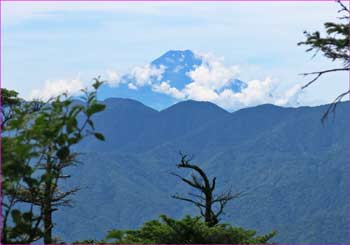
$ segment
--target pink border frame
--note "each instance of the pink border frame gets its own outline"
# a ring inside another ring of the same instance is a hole
[[[336,0],[0,0],[0,2],[333,2]],[[346,0],[342,0],[340,1],[344,1]]]
[[[2,67],[2,28],[1,30],[2,22],[2,2],[64,2],[333,2],[336,0],[0,0],[0,95],[1,97],[2,80],[2,76],[3,72]],[[341,245],[350,245],[350,130],[348,131],[348,139],[349,143],[348,150],[348,209],[348,238],[349,244],[338,244]],[[0,129],[0,201],[2,196],[2,169],[1,165],[2,159],[2,148],[1,127]],[[350,105],[348,110],[349,125],[349,129],[350,127]],[[0,205],[0,217],[2,220],[2,205]],[[298,245],[296,244],[284,244],[282,243],[278,245]],[[350,6],[350,0],[340,0],[346,2],[348,2]],[[350,71],[349,73],[349,89],[350,87]],[[316,244],[303,244],[306,245],[318,245]],[[0,99],[0,107],[2,106]],[[0,231],[0,238],[1,236],[1,229]],[[350,101],[350,94],[349,99]]]

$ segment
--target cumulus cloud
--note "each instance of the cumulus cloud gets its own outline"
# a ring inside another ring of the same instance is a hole
[[[179,100],[190,99],[201,101],[209,101],[215,103],[224,108],[231,111],[250,106],[268,103],[275,104],[281,106],[292,106],[297,104],[299,96],[301,92],[301,86],[297,84],[285,90],[281,90],[278,82],[268,77],[261,80],[256,79],[245,82],[245,86],[239,91],[234,91],[231,87],[235,83],[240,71],[238,66],[225,66],[223,58],[217,58],[211,54],[195,54],[202,59],[203,63],[195,69],[186,74],[193,80],[186,85],[182,90],[172,86],[170,81],[151,84],[153,91],[168,95]]]
[[[118,87],[122,82],[123,84],[123,80],[118,72],[111,70],[107,70],[106,74],[107,76],[106,83],[111,87]]]
[[[284,95],[279,98],[275,101],[275,104],[281,106],[294,106],[298,104],[299,104],[299,98],[302,92],[302,85],[300,84],[296,84],[284,92]]]
[[[215,100],[218,96],[218,94],[215,90],[208,87],[202,85],[196,82],[192,82],[188,84],[187,84],[183,90],[182,91],[186,96],[189,100],[190,99],[201,101],[211,101]]]
[[[63,93],[67,93],[72,95],[79,94],[80,90],[85,87],[80,79],[74,79],[72,80],[49,80],[45,81],[45,83],[44,88],[40,90],[36,89],[31,92],[30,99],[41,99],[46,100],[59,95]]]
[[[158,82],[162,80],[162,75],[164,72],[165,66],[156,67],[148,64],[148,65],[134,67],[130,72],[125,75],[121,75],[121,74],[113,70],[108,70],[106,73],[106,78],[107,76],[106,83],[111,87],[117,87],[123,84],[127,83],[128,88],[132,90],[136,90],[141,87],[147,86],[151,86],[154,81],[158,81]]]
[[[163,74],[166,67],[163,66],[157,67],[150,65],[138,66],[132,69],[130,73],[122,77],[127,77],[124,82],[128,81],[128,88],[132,90],[136,90],[141,87],[147,86],[151,88],[153,92],[160,93],[170,96],[178,100],[183,100],[190,99],[200,101],[209,101],[215,103],[224,108],[231,111],[250,106],[254,106],[267,103],[275,104],[281,106],[292,106],[297,104],[301,89],[301,85],[296,85],[286,89],[281,89],[278,82],[268,77],[260,80],[256,79],[244,82],[242,87],[240,83],[240,90],[234,89],[237,85],[237,81],[240,71],[238,66],[225,66],[223,58],[218,58],[211,54],[205,54],[196,52],[195,55],[202,60],[202,64],[185,74],[192,80],[181,89],[171,85],[171,81],[163,81]],[[118,74],[111,72],[107,75],[113,80],[119,80],[118,84],[123,83],[123,78],[120,78]]]
[[[128,86],[129,89],[133,90],[137,90],[137,88],[133,83],[129,83]]]
[[[225,106],[233,108],[238,105],[245,106],[249,106],[256,105],[264,103],[271,103],[273,99],[273,94],[276,87],[276,83],[269,78],[267,78],[263,80],[253,80],[246,82],[247,86],[242,91],[238,93],[234,93],[233,91],[229,90],[225,90],[220,94],[222,98],[220,98],[220,104],[227,105]]]
[[[269,78],[262,80],[252,80],[247,82],[245,87],[240,92],[236,92],[229,88],[226,88],[219,92],[212,89],[194,82],[189,83],[184,89],[180,90],[171,86],[169,82],[163,82],[159,84],[154,84],[152,87],[153,91],[169,95],[179,100],[187,99],[191,99],[199,101],[210,101],[228,110],[232,111],[246,107],[269,103],[281,106],[293,106],[297,104],[299,96],[301,92],[301,85],[296,85],[286,90],[279,91],[279,87],[277,82]]]
[[[142,66],[134,67],[128,77],[135,81],[134,82],[128,84],[133,84],[128,86],[130,87],[128,88],[134,89],[148,85],[153,85],[151,84],[155,81],[161,81],[165,68],[165,66],[156,67],[149,64]]]
[[[155,92],[162,93],[170,96],[180,100],[181,99],[185,99],[185,95],[181,90],[180,92],[177,88],[173,87],[170,86],[170,82],[168,81],[164,82],[162,82],[158,84],[153,84],[152,86],[152,90]]]
[[[202,59],[203,63],[194,70],[187,73],[187,74],[193,81],[197,87],[202,87],[207,88],[211,90],[219,91],[224,88],[232,84],[232,79],[239,74],[239,70],[238,66],[225,66],[223,62],[224,61],[223,57],[217,58],[210,54],[203,54],[197,53],[196,55]]]
[[[263,80],[252,80],[247,82],[247,86],[240,92],[236,93],[230,89],[226,89],[219,93],[217,98],[213,102],[225,108],[230,110],[234,110],[249,106],[253,106],[261,104],[269,103],[278,105],[282,106],[291,105],[290,101],[292,100],[296,101],[298,96],[300,92],[300,87],[296,86],[286,91],[278,91],[278,83],[270,78],[267,78]]]

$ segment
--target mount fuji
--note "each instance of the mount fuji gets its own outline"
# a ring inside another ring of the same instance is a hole
[[[175,98],[156,89],[155,86],[165,83],[178,90],[182,90],[193,81],[189,74],[202,66],[208,66],[208,63],[204,56],[196,53],[190,50],[170,50],[143,67],[139,67],[124,75],[119,78],[118,81],[113,81],[104,85],[99,92],[99,98],[103,100],[111,97],[128,98],[138,100],[151,107],[160,110],[168,107],[184,99],[192,99],[190,98]],[[246,83],[237,79],[233,79],[229,81],[229,86],[225,86],[226,89],[230,89],[236,93],[247,87]],[[138,80],[141,80],[141,86]],[[138,84],[140,86],[134,86]]]

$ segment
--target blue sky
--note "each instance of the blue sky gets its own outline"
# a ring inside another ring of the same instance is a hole
[[[283,94],[309,80],[298,75],[300,73],[341,66],[322,57],[311,58],[312,53],[305,53],[305,47],[296,46],[297,42],[304,40],[303,30],[322,30],[324,21],[336,21],[338,6],[335,2],[328,2],[215,2],[165,2],[161,3],[149,2],[2,2],[2,86],[19,91],[21,96],[25,98],[56,92],[66,86],[68,91],[75,91],[77,86],[88,85],[92,77],[100,75],[104,78],[130,73],[135,67],[143,67],[169,50],[182,50],[189,49],[202,54],[208,54],[220,61],[220,65],[228,69],[233,66],[239,69],[239,79],[246,81],[264,81],[268,78],[273,80],[275,84],[273,90]],[[321,77],[318,83],[298,94],[298,98],[294,101],[295,105],[314,105],[330,102],[340,93],[348,88],[348,75],[344,72]],[[183,99],[194,98],[187,94]],[[239,107],[252,105],[247,102]],[[263,96],[259,103],[264,103]],[[221,102],[223,107],[228,104]],[[138,99],[142,102],[142,95]],[[225,99],[232,100],[232,96]]]

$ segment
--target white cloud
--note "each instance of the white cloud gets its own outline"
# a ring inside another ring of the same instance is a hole
[[[128,76],[135,81],[128,84],[128,88],[134,90],[144,86],[149,86],[155,92],[164,94],[172,97],[178,100],[190,99],[200,101],[209,101],[215,103],[224,108],[231,111],[250,106],[268,103],[275,104],[281,106],[294,106],[298,104],[298,99],[301,92],[301,86],[298,84],[286,89],[281,89],[278,82],[268,77],[263,80],[256,79],[245,82],[246,86],[242,87],[240,91],[234,91],[231,87],[235,83],[239,73],[239,66],[228,66],[223,63],[224,59],[215,57],[214,55],[208,54],[197,53],[195,54],[203,60],[202,64],[186,74],[192,81],[186,85],[181,89],[171,86],[171,81],[162,81],[162,77],[165,67],[161,65],[160,69],[150,65],[135,67]]]
[[[234,82],[234,78],[238,77],[239,71],[238,66],[225,66],[223,62],[224,58],[218,58],[211,54],[205,54],[196,52],[195,54],[198,58],[202,59],[202,64],[192,71],[188,72],[187,74],[192,80],[192,82],[186,85],[182,91],[186,96],[189,99],[204,101],[215,101],[218,97],[220,92],[224,89],[230,86]]]
[[[185,98],[185,94],[181,91],[180,91],[176,88],[175,87],[171,87],[169,81],[165,81],[167,82],[162,82],[158,84],[153,84],[152,86],[152,90],[155,92],[162,93],[170,96],[180,100]]]
[[[44,87],[42,90],[36,89],[32,90],[30,97],[30,99],[41,99],[46,100],[59,95],[63,93],[67,93],[71,95],[79,94],[81,89],[85,87],[80,79],[74,79],[72,80],[56,80],[54,81],[50,80],[46,80],[45,83]]]
[[[161,66],[158,68],[154,66],[147,64],[148,65],[140,66],[133,68],[129,76],[129,77],[135,81],[134,83],[130,83],[133,85],[128,86],[134,89],[140,87],[142,87],[148,85],[152,85],[153,81],[153,80],[160,81],[161,81],[162,77],[162,75],[164,72],[165,67]]]
[[[269,103],[274,104],[281,106],[293,106],[297,105],[298,99],[301,92],[300,85],[296,85],[286,91],[280,91],[279,87],[277,82],[269,78],[262,80],[252,80],[247,82],[247,87],[243,88],[240,92],[236,92],[228,88],[227,88],[220,92],[217,92],[213,90],[207,90],[205,91],[201,88],[190,91],[186,91],[188,98],[199,100],[209,101],[215,103],[224,108],[231,111],[239,109],[246,107]],[[198,93],[201,95],[204,92],[207,97],[199,98]]]
[[[203,59],[203,64],[187,74],[192,80],[192,82],[188,84],[181,90],[171,87],[169,82],[165,84],[162,84],[163,89],[158,89],[157,92],[162,92],[178,99],[191,99],[201,101],[209,101],[215,103],[224,108],[231,111],[250,106],[268,103],[275,104],[281,106],[294,106],[298,105],[298,100],[301,93],[301,85],[297,84],[289,88],[285,89],[280,89],[280,83],[268,77],[263,80],[254,79],[246,82],[246,86],[241,89],[241,91],[233,91],[230,87],[235,81],[239,73],[239,70],[237,66],[226,66],[223,62],[223,58],[216,58],[215,56],[206,54],[196,54]]]
[[[247,82],[247,87],[240,92],[236,93],[230,89],[226,89],[219,93],[217,98],[214,102],[223,107],[230,110],[234,110],[242,108],[248,106],[252,106],[267,103],[273,103],[273,91],[275,88],[274,82],[269,78],[264,79],[266,80],[252,80]]]
[[[196,82],[192,82],[192,83],[186,85],[183,91],[186,95],[187,98],[190,99],[201,101],[211,101],[215,100],[218,96],[218,94],[215,90],[208,87],[202,85]]]
[[[118,87],[122,82],[123,84],[123,79],[121,79],[120,75],[116,71],[110,70],[109,69],[106,73],[107,77],[107,79],[106,83],[111,87]]]
[[[219,91],[228,86],[232,83],[232,79],[239,74],[239,70],[238,66],[225,66],[223,62],[225,58],[217,58],[211,54],[207,54],[195,53],[202,59],[203,63],[198,67],[192,71],[187,74],[193,81],[193,83],[196,83],[196,86],[199,86],[213,90]]]
[[[246,107],[269,103],[281,106],[296,106],[298,103],[298,99],[301,92],[301,86],[298,84],[286,90],[280,90],[277,82],[269,78],[262,80],[252,80],[247,82],[247,87],[243,88],[240,92],[236,92],[229,88],[224,89],[219,92],[207,87],[201,85],[195,82],[189,83],[182,91],[170,86],[169,82],[163,82],[159,84],[154,84],[152,88],[153,91],[169,95],[179,100],[190,99],[201,101],[207,101],[212,102],[228,110],[233,111]]]
[[[120,77],[118,73],[114,71],[110,70],[108,70],[107,73],[108,80],[112,80],[111,81],[120,79]]]
[[[276,105],[283,106],[294,106],[298,104],[299,104],[299,98],[302,92],[303,92],[301,88],[302,86],[301,84],[297,84],[293,86],[286,91],[285,91],[284,95],[277,100],[275,102]]]
[[[137,88],[133,83],[129,83],[128,86],[129,89],[133,90],[137,90]]]

